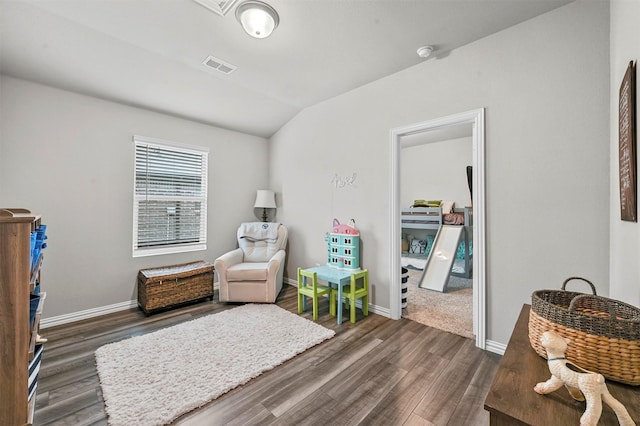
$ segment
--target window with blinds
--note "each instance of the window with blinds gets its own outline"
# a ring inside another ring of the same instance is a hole
[[[139,136],[134,136],[135,151],[133,252],[134,257],[202,250],[206,250],[207,220],[207,197],[208,149],[189,147]]]

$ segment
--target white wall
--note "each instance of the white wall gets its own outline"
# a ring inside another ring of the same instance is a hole
[[[473,150],[471,137],[421,144],[402,148],[400,161],[402,165],[400,172],[401,192],[400,201],[403,208],[410,207],[416,199],[433,200],[445,200],[454,201],[454,208],[461,208],[472,205],[467,180],[466,167],[472,165],[472,159]]]
[[[245,220],[256,220],[253,210],[256,189],[262,187],[268,178],[268,142],[264,139],[48,87],[1,75],[0,83],[0,207],[25,207],[42,214],[49,236],[43,267],[42,289],[48,293],[43,318],[47,318],[130,301],[136,299],[136,277],[139,269],[185,262],[201,259],[212,261],[223,252],[235,247],[235,235],[238,224]],[[133,134],[152,137],[209,148],[208,251],[132,259]]]
[[[446,58],[430,59],[421,64],[302,111],[272,138],[270,165],[272,187],[283,194],[277,217],[291,228],[287,274],[294,278],[296,267],[322,263],[327,253],[323,238],[333,219],[355,219],[362,236],[362,266],[369,269],[373,292],[372,303],[382,310],[389,309],[390,249],[389,199],[390,181],[390,129],[479,108],[486,107],[487,227],[487,339],[506,344],[523,303],[530,303],[533,290],[559,287],[566,276],[585,275],[597,284],[599,293],[608,294],[608,224],[609,167],[608,154],[609,98],[609,10],[607,1],[578,1],[451,52]],[[336,188],[331,182],[333,175],[345,176],[358,174],[352,185]]]
[[[611,223],[610,228],[610,297],[635,305],[640,307],[640,224],[631,222],[623,222],[620,218],[618,134],[618,111],[619,91],[622,80],[630,61],[636,61],[636,140],[640,142],[639,130],[640,126],[640,78],[638,74],[638,61],[640,57],[640,26],[638,22],[640,15],[640,0],[612,0],[610,6],[611,33],[610,38],[610,112],[611,116],[610,141]]]

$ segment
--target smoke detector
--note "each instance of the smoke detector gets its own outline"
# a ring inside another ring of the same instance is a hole
[[[418,56],[422,58],[426,58],[430,56],[433,51],[433,47],[429,45],[425,46],[423,46],[418,48],[417,51]]]

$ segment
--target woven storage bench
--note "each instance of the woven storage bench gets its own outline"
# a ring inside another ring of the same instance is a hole
[[[168,308],[188,302],[206,298],[213,299],[214,289],[213,282],[214,268],[212,264],[204,261],[195,262],[140,270],[138,274],[138,305],[147,314],[153,311]]]
[[[564,337],[570,339],[566,355],[568,360],[585,369],[599,373],[608,379],[631,385],[640,385],[640,309],[628,304],[596,295],[595,287],[590,281],[579,277],[570,277],[563,282],[561,290],[545,290],[535,291],[532,296],[532,306],[529,318],[529,338],[531,345],[539,356],[546,358],[546,352],[539,340],[543,332],[550,330],[556,331]],[[593,294],[565,291],[566,284],[571,280],[581,280],[589,284]]]

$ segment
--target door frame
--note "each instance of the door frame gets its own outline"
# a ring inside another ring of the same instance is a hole
[[[486,349],[486,267],[485,216],[485,114],[484,107],[474,110],[430,120],[424,122],[391,129],[390,134],[390,168],[391,172],[390,209],[390,225],[389,242],[391,263],[390,268],[390,314],[392,319],[400,319],[402,314],[401,297],[401,242],[400,193],[401,189],[400,174],[401,141],[402,137],[464,124],[472,124],[473,168],[472,177],[473,199],[473,329],[476,338],[475,344],[478,348]]]

